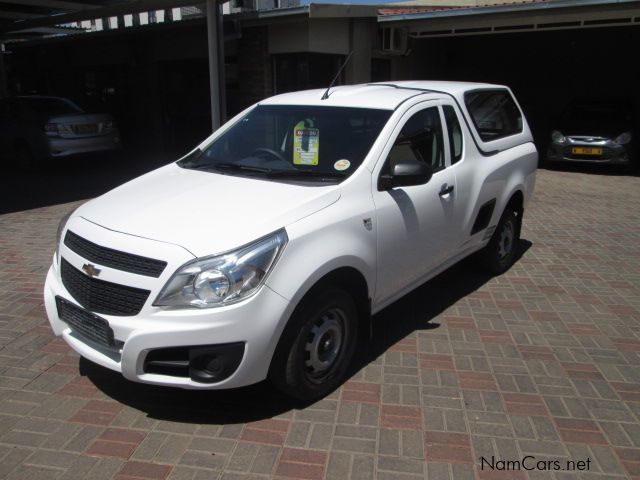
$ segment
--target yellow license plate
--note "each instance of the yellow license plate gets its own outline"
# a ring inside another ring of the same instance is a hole
[[[601,149],[603,148],[593,148],[579,147],[575,147],[571,149],[573,154],[584,155],[602,155],[603,150]]]
[[[95,124],[77,124],[73,126],[74,132],[78,134],[95,133],[97,132],[97,125]]]

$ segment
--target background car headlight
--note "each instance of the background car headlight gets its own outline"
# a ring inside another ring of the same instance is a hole
[[[566,142],[566,137],[559,131],[553,131],[551,135],[553,142],[556,143],[562,144]]]
[[[176,306],[206,308],[225,305],[245,299],[255,293],[264,282],[267,275],[276,262],[288,240],[285,230],[281,229],[248,245],[227,253],[195,260],[184,265],[171,277],[154,302],[154,306]]]
[[[620,145],[628,144],[631,140],[633,135],[629,132],[624,132],[615,139],[614,142]]]

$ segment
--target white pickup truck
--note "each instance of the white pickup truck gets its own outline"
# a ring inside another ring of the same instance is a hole
[[[368,331],[370,316],[469,254],[477,252],[491,273],[501,274],[515,262],[523,214],[534,188],[537,154],[527,122],[510,90],[505,86],[467,83],[413,81],[349,86],[284,94],[267,99],[238,114],[183,159],[148,173],[80,206],[60,222],[57,248],[45,285],[46,310],[53,329],[79,354],[134,381],[196,389],[232,388],[270,379],[277,388],[299,399],[316,399],[326,394],[343,382],[360,331]]]

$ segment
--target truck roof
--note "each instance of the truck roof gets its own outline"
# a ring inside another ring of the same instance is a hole
[[[327,88],[287,93],[268,98],[260,102],[261,105],[305,105],[367,108],[393,110],[408,98],[433,91],[434,97],[441,97],[441,91],[461,99],[464,92],[482,88],[505,88],[504,86],[484,83],[441,81],[392,81],[387,82],[331,87],[328,98],[324,100],[321,99]]]

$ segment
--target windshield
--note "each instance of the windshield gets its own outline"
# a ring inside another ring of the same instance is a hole
[[[54,116],[55,115],[70,115],[82,113],[81,109],[70,101],[66,99],[53,97],[22,97],[20,101],[33,111],[39,114]]]
[[[337,107],[262,105],[255,108],[211,144],[203,151],[180,161],[179,165],[185,168],[208,170],[230,174],[261,176],[268,178],[291,178],[315,181],[340,181],[354,172],[361,164],[392,112],[387,110]]]

